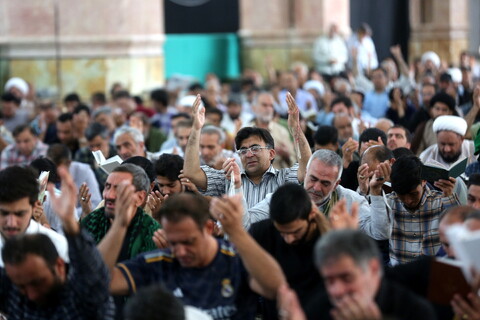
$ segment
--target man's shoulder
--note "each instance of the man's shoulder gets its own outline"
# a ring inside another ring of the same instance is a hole
[[[80,224],[88,229],[89,228],[92,221],[95,221],[101,218],[105,218],[106,219],[104,215],[105,214],[104,210],[105,208],[103,207],[101,207],[97,209],[88,214],[86,217],[81,220]]]
[[[43,226],[37,222],[33,220],[31,220],[29,226],[26,231],[27,234],[40,233],[41,233],[46,235],[55,242],[56,241],[67,242],[66,238],[62,235],[50,229]]]
[[[258,238],[262,238],[270,235],[273,229],[274,230],[275,230],[272,219],[267,219],[265,220],[259,221],[252,224],[249,230],[253,238],[257,239]]]

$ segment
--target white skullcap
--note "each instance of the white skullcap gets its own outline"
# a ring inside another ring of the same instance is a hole
[[[458,68],[449,68],[447,71],[448,74],[452,77],[452,81],[456,83],[461,83],[462,79],[462,74],[460,69]]]
[[[433,130],[436,134],[440,131],[451,131],[463,136],[467,133],[467,122],[463,118],[456,116],[448,115],[444,115],[446,116],[441,116],[436,119],[433,124]]]
[[[438,68],[440,67],[440,59],[438,55],[434,52],[432,51],[428,51],[424,53],[421,58],[421,62],[424,64],[427,60],[431,60],[437,69]]]
[[[9,91],[10,89],[14,87],[21,91],[24,96],[28,94],[29,89],[28,85],[26,81],[20,78],[16,77],[12,78],[10,78],[6,83],[4,89],[5,91]]]
[[[177,105],[181,107],[193,107],[193,105],[196,99],[196,96],[194,95],[189,95],[182,97],[179,101]],[[203,106],[203,103],[201,103],[200,106]]]
[[[322,96],[324,95],[325,91],[324,85],[319,81],[315,80],[310,80],[306,82],[305,82],[303,86],[303,89],[306,90],[314,89],[315,90]]]

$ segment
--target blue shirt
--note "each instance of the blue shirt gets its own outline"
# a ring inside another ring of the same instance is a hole
[[[375,91],[366,92],[363,106],[362,113],[367,113],[371,116],[377,119],[384,117],[389,106],[389,100],[387,91],[380,93],[378,93]]]
[[[157,283],[162,284],[167,288],[186,305],[190,305],[201,309],[210,315],[216,320],[239,319],[254,319],[256,308],[256,296],[251,290],[248,283],[248,275],[238,254],[229,242],[222,240],[218,240],[218,251],[214,259],[208,266],[201,268],[188,268],[182,267],[172,254],[170,249],[161,249],[142,254],[135,258],[116,265],[122,272],[128,283],[130,292],[133,293],[139,288]]]

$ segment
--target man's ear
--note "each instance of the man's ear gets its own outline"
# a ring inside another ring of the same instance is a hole
[[[372,274],[379,274],[381,269],[380,261],[378,259],[374,258],[372,258],[369,262],[368,264],[370,269],[372,272]]]
[[[138,207],[142,206],[145,202],[147,198],[147,194],[144,190],[140,191],[135,192],[135,193],[137,197],[135,205]]]
[[[269,158],[271,162],[275,157],[276,155],[276,153],[275,149],[271,148],[273,149],[269,149]]]
[[[66,266],[66,265],[63,259],[59,257],[57,257],[57,258],[54,265],[54,268],[56,275],[63,281],[61,282],[65,282],[67,277]]]
[[[208,232],[207,233],[207,234],[212,235],[214,230],[215,222],[211,219],[210,219],[205,223],[204,227],[204,231]]]

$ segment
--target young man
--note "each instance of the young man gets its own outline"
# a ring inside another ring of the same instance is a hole
[[[406,128],[400,125],[394,125],[394,126],[387,130],[387,147],[391,150],[393,151],[394,149],[401,148],[405,148],[410,149],[412,137],[410,131]]]
[[[55,246],[60,256],[64,261],[69,262],[66,238],[50,229],[44,227],[32,219],[34,207],[38,199],[39,188],[36,175],[30,169],[16,166],[13,166],[0,171],[0,251],[6,240],[19,235],[26,234],[42,233],[50,237]],[[3,262],[0,258],[0,267],[3,267]]]
[[[211,211],[207,201],[201,196],[190,193],[183,193],[167,198],[160,212],[162,225],[170,247],[141,255],[136,258],[114,266],[121,248],[122,239],[129,224],[134,208],[132,197],[134,188],[125,183],[118,187],[118,216],[104,242],[99,247],[106,262],[112,271],[111,290],[113,294],[135,293],[138,288],[154,284],[163,284],[186,304],[199,308],[208,313],[215,319],[254,319],[255,315],[256,298],[253,291],[269,298],[274,298],[275,292],[284,281],[284,277],[280,268],[273,258],[264,251],[243,228],[241,223],[243,211],[239,197],[212,200]],[[211,235],[215,224],[210,218],[210,211],[215,218],[219,220],[232,243],[216,239]]]
[[[242,189],[249,209],[265,198],[266,194],[273,192],[281,185],[287,182],[300,183],[304,181],[306,165],[311,154],[311,150],[299,124],[299,112],[292,95],[286,95],[289,106],[289,126],[292,130],[298,142],[298,146],[301,156],[298,160],[299,164],[292,167],[278,170],[273,168],[272,163],[276,155],[274,139],[267,129],[246,127],[238,131],[235,142],[244,169],[240,172],[233,159],[229,159],[224,163],[222,171],[213,169],[207,166],[200,167],[199,154],[199,136],[205,121],[205,112],[204,108],[199,109],[200,103],[200,96],[198,96],[193,107],[194,122],[192,132],[189,138],[185,157],[184,174],[200,189],[204,190],[206,195],[217,196],[224,194],[229,188],[230,182],[225,175],[235,171],[235,189]]]
[[[456,195],[453,191],[456,179],[442,180],[435,181],[434,186],[443,191],[432,190],[421,177],[421,160],[411,155],[410,157],[401,157],[390,167],[389,163],[382,163],[378,165],[370,182],[370,198],[372,202],[383,202],[382,189],[384,182],[390,180],[393,192],[387,195],[387,203],[389,207],[388,214],[372,214],[372,223],[382,238],[390,240],[390,258],[391,264],[405,263],[413,260],[422,255],[434,256],[438,251],[441,245],[438,233],[440,215],[446,209],[460,204]]]
[[[58,253],[50,235],[40,233],[21,235],[7,239],[2,251],[2,257],[5,263],[5,269],[0,268],[0,310],[6,314],[10,320],[36,319],[42,320],[113,319],[114,311],[113,303],[108,291],[108,271],[92,240],[79,226],[74,213],[77,192],[72,179],[65,168],[59,168],[59,173],[62,179],[62,197],[54,196],[53,204],[55,211],[62,221],[63,229],[68,241],[70,260],[68,268],[64,257]],[[9,207],[7,216],[14,215],[11,220],[28,212],[29,195],[16,201],[16,207]],[[30,191],[32,198],[36,199],[38,191],[34,178],[30,186],[23,186]],[[49,191],[54,194],[52,185]],[[21,210],[23,205],[26,210]]]

